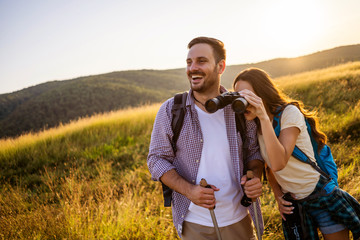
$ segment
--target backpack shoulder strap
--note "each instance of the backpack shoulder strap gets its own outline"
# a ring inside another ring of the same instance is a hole
[[[235,112],[235,116],[236,126],[237,131],[239,132],[242,139],[242,142],[245,143],[246,137],[246,121],[244,115],[240,113]]]
[[[284,108],[281,106],[279,106],[276,111],[274,115],[273,122],[273,126],[276,136],[279,137],[281,129],[281,118]]]
[[[248,150],[245,142],[246,142],[247,139],[246,136],[247,131],[246,126],[246,120],[243,114],[235,112],[235,119],[237,132],[239,132],[242,142],[242,146],[243,158],[246,159],[248,154]],[[245,174],[247,169],[244,166],[244,174]]]
[[[173,137],[171,143],[174,153],[175,155],[177,150],[176,147],[176,143],[180,134],[182,127],[185,114],[186,110],[186,101],[188,93],[189,92],[182,92],[184,93],[179,93],[174,96],[174,103],[171,110],[172,116],[171,126],[173,131]],[[171,207],[172,195],[173,190],[163,183],[162,184],[163,191],[164,205],[166,207]]]
[[[174,103],[171,110],[172,114],[172,131],[173,129],[172,147],[175,154],[177,150],[176,148],[176,144],[181,131],[185,114],[186,110],[186,101],[188,93],[189,92],[182,92],[184,93],[179,93],[174,96]]]
[[[243,159],[247,159],[248,153],[248,146],[246,145],[247,137],[247,133],[246,120],[244,114],[243,114],[236,112],[235,113],[235,117],[237,133],[238,131],[240,134],[243,145],[242,144]],[[265,167],[263,170],[263,181],[266,182],[267,182],[267,176],[266,178]],[[244,169],[243,174],[246,174],[247,170],[246,166],[244,166],[243,171]],[[246,206],[246,205],[247,204],[243,205]]]
[[[310,159],[296,144],[292,153],[292,156],[297,159],[312,166],[314,169],[327,178],[331,177],[326,173],[317,165],[312,161]],[[273,127],[276,135],[278,138],[280,133],[281,127],[281,118],[284,108],[281,110],[280,106],[274,116],[273,123]],[[307,130],[310,137],[314,152],[316,158],[317,150],[317,144],[315,140],[313,138],[311,132],[311,128],[308,122],[305,117],[305,121],[307,126]],[[314,143],[315,141],[315,145],[314,147]]]

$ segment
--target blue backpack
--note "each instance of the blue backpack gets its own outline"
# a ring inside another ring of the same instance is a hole
[[[318,145],[311,133],[311,127],[306,118],[305,119],[308,133],[311,139],[312,144],[314,153],[316,160],[317,165],[312,161],[310,159],[302,150],[295,145],[295,147],[293,151],[292,156],[301,161],[310,165],[321,174],[329,179],[332,179],[338,187],[338,180],[337,182],[338,176],[337,167],[333,157],[329,146],[325,144],[319,153],[318,149]],[[283,110],[279,109],[274,116],[273,125],[274,130],[277,137],[279,137],[280,132],[281,128],[281,118]]]

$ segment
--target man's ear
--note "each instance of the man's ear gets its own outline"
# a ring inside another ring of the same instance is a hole
[[[223,58],[220,62],[219,60],[218,66],[219,74],[222,74],[225,70],[226,64],[224,59]]]

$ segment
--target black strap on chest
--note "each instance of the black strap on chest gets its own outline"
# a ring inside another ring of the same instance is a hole
[[[171,114],[172,112],[172,120],[171,124],[173,132],[173,136],[172,138],[171,145],[175,156],[177,150],[176,145],[179,136],[181,131],[186,111],[186,101],[188,93],[189,92],[182,92],[184,93],[179,93],[174,96],[174,103],[172,107]],[[171,206],[172,194],[173,190],[163,183],[162,184],[163,193],[164,201],[164,205],[165,207],[169,207]]]
[[[174,103],[171,110],[172,114],[172,129],[174,134],[172,140],[172,147],[175,155],[177,150],[176,148],[176,144],[182,128],[185,115],[186,111],[186,101],[188,93],[189,92],[185,92],[183,93],[179,93],[174,96]]]

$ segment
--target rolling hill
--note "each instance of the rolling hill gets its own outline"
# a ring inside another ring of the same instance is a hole
[[[43,129],[56,126],[82,117],[100,113],[162,101],[174,95],[174,93],[187,90],[188,84],[185,74],[185,68],[180,69],[160,70],[144,70],[122,71],[90,76],[80,77],[75,79],[60,81],[53,81],[41,84],[11,93],[0,95],[0,138],[18,136],[25,132],[37,131]],[[257,63],[228,66],[222,78],[223,85],[230,89],[232,81],[240,71],[250,66],[264,69],[273,77],[277,77],[336,65],[347,62],[360,60],[360,44],[355,45],[343,46],[295,58],[281,58]]]

